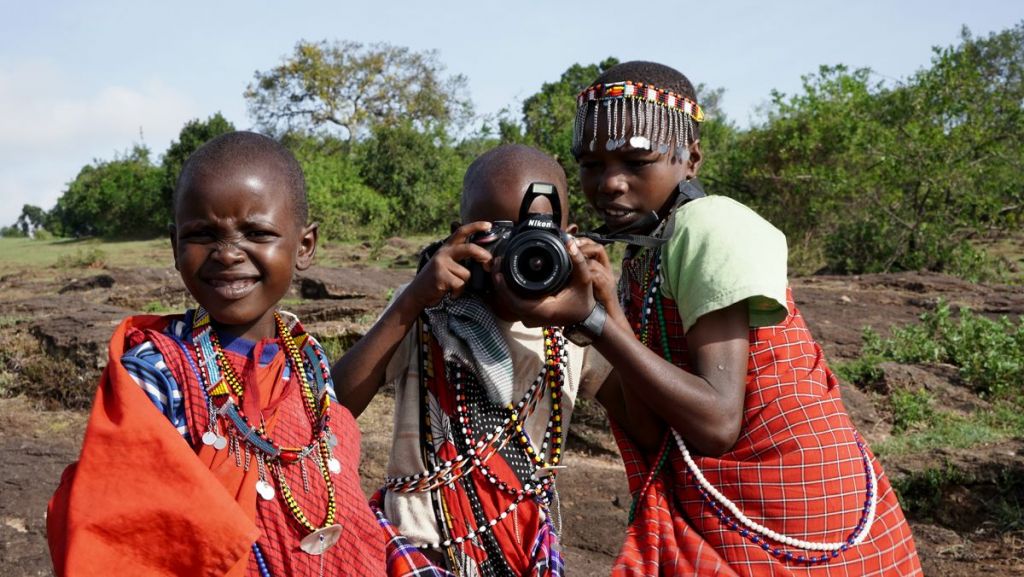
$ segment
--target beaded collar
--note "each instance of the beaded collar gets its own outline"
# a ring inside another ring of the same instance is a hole
[[[470,415],[465,386],[474,377],[454,363],[446,363],[446,375],[454,390],[456,425],[461,433],[465,450],[449,460],[439,461],[425,471],[402,477],[389,477],[386,482],[386,489],[405,493],[434,491],[445,486],[451,486],[476,469],[482,478],[498,490],[512,497],[512,501],[502,512],[463,535],[448,538],[435,543],[424,543],[417,546],[422,549],[445,549],[474,540],[510,516],[525,499],[534,498],[543,507],[549,502],[562,453],[562,397],[568,353],[565,340],[559,328],[545,328],[543,332],[545,355],[544,363],[537,377],[519,401],[506,407],[507,412],[503,421],[492,430],[477,437]],[[524,483],[521,489],[496,474],[486,463],[510,442],[516,442],[529,458],[534,467],[533,482]],[[551,411],[546,427],[545,436],[539,451],[534,448],[525,428],[526,421],[534,412],[541,395],[547,393],[551,399]],[[433,363],[429,354],[431,333],[428,321],[422,319],[420,332],[421,380],[433,377]],[[425,410],[426,445],[433,446],[430,410]],[[424,403],[431,402],[422,385]],[[451,533],[451,523],[446,523],[445,532]]]
[[[274,314],[277,334],[285,350],[293,378],[299,378],[304,409],[312,429],[311,440],[303,447],[283,447],[268,436],[263,422],[253,424],[242,408],[246,388],[222,348],[208,312],[202,306],[194,312],[192,322],[192,339],[209,416],[206,430],[201,437],[202,442],[218,451],[226,448],[235,458],[236,466],[248,471],[254,455],[258,472],[256,492],[263,500],[272,500],[278,494],[270,480],[270,472],[276,478],[281,497],[295,521],[309,533],[299,545],[307,553],[320,554],[337,542],[342,528],[334,523],[337,511],[335,488],[332,475],[341,472],[340,462],[334,457],[332,448],[337,445],[337,438],[329,429],[330,397],[327,390],[328,373],[325,363],[316,353],[300,325],[298,338],[306,345],[306,356],[319,362],[313,370],[314,383],[308,378],[302,352],[292,332],[278,312]],[[285,466],[299,465],[305,491],[310,489],[306,463],[310,459],[323,478],[327,491],[327,508],[322,525],[314,525],[298,504],[285,477]],[[221,432],[222,422],[227,429],[226,436]]]

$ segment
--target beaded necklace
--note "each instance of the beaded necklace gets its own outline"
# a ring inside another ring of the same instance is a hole
[[[562,393],[568,356],[560,328],[544,328],[543,332],[545,356],[541,371],[518,403],[508,405],[506,415],[502,422],[486,434],[476,439],[468,405],[465,384],[476,377],[453,364],[446,366],[446,375],[454,390],[455,418],[465,445],[465,451],[448,460],[436,462],[431,468],[412,475],[387,478],[387,489],[403,492],[425,492],[452,485],[475,469],[490,485],[514,498],[502,512],[463,535],[451,537],[451,523],[446,523],[447,538],[434,543],[421,543],[418,548],[443,550],[474,540],[510,516],[526,498],[535,498],[543,505],[548,502],[562,453]],[[511,440],[516,440],[534,465],[534,483],[524,483],[521,489],[501,478],[486,463]],[[552,406],[540,451],[534,449],[525,428],[526,419],[533,414],[540,398],[546,392],[551,396]],[[426,320],[422,320],[421,339],[421,380],[434,376],[429,347],[430,330]],[[425,404],[429,402],[425,387],[421,387]],[[426,434],[431,435],[428,421],[425,428]],[[428,438],[426,444],[432,446],[433,440]],[[423,413],[429,417],[429,410]]]
[[[327,392],[327,368],[323,362],[313,371],[316,387],[310,382],[299,346],[280,314],[274,313],[276,331],[282,343],[292,372],[299,380],[304,409],[312,429],[310,442],[301,447],[283,447],[268,436],[262,417],[258,426],[254,426],[242,408],[245,392],[244,384],[224,352],[207,311],[201,307],[194,313],[192,335],[209,416],[207,431],[202,436],[202,442],[219,450],[226,448],[235,456],[236,465],[248,471],[254,454],[258,468],[257,493],[263,500],[271,500],[278,494],[269,480],[268,468],[277,480],[281,497],[295,521],[309,533],[300,541],[300,548],[307,553],[320,555],[340,539],[341,527],[335,523],[337,511],[335,488],[332,475],[341,472],[340,462],[334,457],[332,448],[337,445],[337,438],[329,429],[330,396]],[[299,464],[305,490],[310,490],[305,464],[307,458],[314,462],[324,481],[327,491],[327,504],[323,523],[318,526],[313,524],[299,505],[285,476],[285,466]],[[229,440],[221,434],[219,416],[230,425]]]
[[[863,541],[866,537],[874,521],[877,506],[876,489],[877,481],[865,444],[855,431],[854,435],[864,468],[866,495],[859,522],[843,542],[815,542],[798,539],[773,531],[745,516],[738,506],[719,491],[707,480],[690,453],[682,436],[674,429],[669,428],[687,468],[688,477],[697,483],[697,489],[703,500],[713,511],[722,524],[779,559],[808,564],[824,563]],[[673,361],[668,343],[667,328],[662,300],[658,291],[660,284],[660,248],[652,250],[653,263],[645,261],[645,270],[627,269],[638,278],[643,298],[640,322],[633,326],[637,336],[645,346],[650,347],[650,318],[653,311],[659,325],[659,339],[663,356],[669,363]],[[646,480],[645,485],[634,500],[630,512],[630,524],[633,519],[638,499],[648,488],[667,461],[668,443],[668,438],[662,446],[655,466]],[[822,552],[821,556],[797,554],[783,549],[778,544],[806,551]],[[623,301],[628,295],[628,287],[622,297]]]

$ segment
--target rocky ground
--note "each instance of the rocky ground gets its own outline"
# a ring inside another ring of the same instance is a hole
[[[76,458],[92,388],[104,361],[106,340],[120,318],[146,309],[179,308],[188,302],[172,267],[53,270],[45,274],[16,272],[0,277],[0,471],[0,576],[51,575],[45,540],[44,508],[65,466]],[[947,449],[883,460],[889,476],[895,480],[944,466],[962,472],[955,483],[934,486],[939,505],[921,516],[909,515],[927,576],[985,575],[996,577],[1024,574],[1024,484],[1014,480],[1024,478],[1024,439],[1015,438],[962,450]],[[848,360],[859,355],[863,326],[883,331],[891,325],[911,322],[941,299],[985,314],[1018,317],[1024,312],[1024,290],[1019,286],[975,285],[942,275],[909,273],[848,277],[820,276],[792,279],[797,302],[831,361]],[[630,495],[602,412],[591,404],[579,408],[569,444],[568,468],[559,478],[562,523],[570,575],[607,575],[624,528]],[[332,350],[341,350],[362,333],[384,304],[391,289],[411,276],[410,269],[382,269],[350,260],[345,267],[318,267],[296,280],[294,297],[286,303]],[[888,365],[881,386],[867,391],[848,384],[843,390],[844,400],[865,437],[874,444],[889,438],[892,426],[884,396],[894,387],[925,387],[942,407],[966,413],[985,407],[985,402],[963,388],[951,367]],[[368,492],[382,480],[391,424],[391,396],[381,394],[361,418],[364,487]],[[998,490],[1003,494],[998,518],[990,506],[992,493]],[[388,243],[392,250],[410,252],[411,248],[398,241]]]

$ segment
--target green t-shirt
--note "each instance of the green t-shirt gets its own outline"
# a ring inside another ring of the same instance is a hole
[[[701,315],[747,300],[751,327],[778,325],[787,315],[786,301],[787,277],[787,246],[784,234],[748,207],[728,197],[710,196],[688,202],[674,212],[670,239],[662,250],[662,293],[676,301],[685,330],[689,330]]]

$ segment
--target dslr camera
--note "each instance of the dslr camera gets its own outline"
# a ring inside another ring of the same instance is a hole
[[[500,269],[510,290],[525,298],[538,298],[558,292],[566,285],[572,271],[572,262],[565,246],[568,237],[561,229],[561,207],[556,185],[549,183],[535,182],[530,184],[520,206],[518,224],[508,221],[493,221],[491,231],[474,234],[469,240],[489,250],[493,256],[500,259]],[[470,261],[467,265],[472,274],[468,285],[469,290],[483,294],[493,291],[493,286],[490,275],[477,261]],[[529,208],[535,199],[541,196],[548,198],[552,207],[552,213],[530,213]]]

